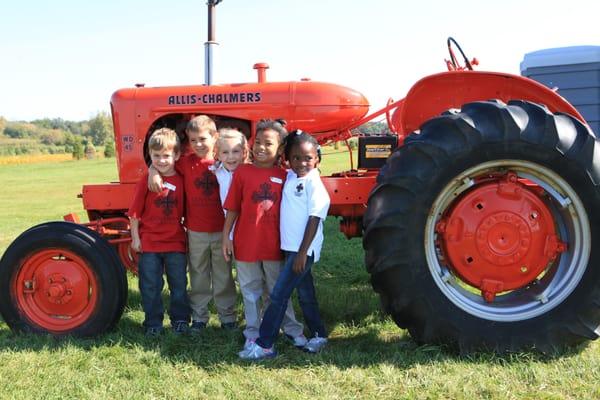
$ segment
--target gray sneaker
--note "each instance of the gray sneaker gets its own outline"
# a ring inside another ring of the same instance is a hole
[[[247,350],[243,350],[237,354],[242,359],[256,361],[270,358],[274,358],[277,354],[274,348],[274,346],[270,348],[263,348],[253,341]]]
[[[322,338],[317,335],[309,340],[308,341],[304,347],[304,351],[311,353],[316,353],[320,352],[327,343],[328,340],[326,338]]]
[[[243,346],[243,351],[246,351],[250,349],[254,343],[256,339],[252,339],[246,338],[245,341],[244,348]]]
[[[294,346],[300,349],[302,349],[306,346],[307,342],[307,338],[302,334],[299,335],[295,337],[287,334],[285,336],[291,341]]]

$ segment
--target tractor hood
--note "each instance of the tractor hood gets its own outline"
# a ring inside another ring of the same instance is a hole
[[[288,129],[301,129],[316,134],[342,130],[364,116],[368,112],[369,104],[367,100],[361,93],[343,86],[327,83],[308,81],[249,83],[203,86],[141,87],[117,90],[113,95],[111,101],[113,111],[118,113],[123,108],[131,108],[133,102],[137,118],[152,121],[166,114],[182,113],[206,114],[232,117],[252,121],[256,121],[265,118],[282,118],[288,121]]]

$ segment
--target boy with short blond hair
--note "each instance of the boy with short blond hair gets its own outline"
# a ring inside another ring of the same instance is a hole
[[[177,171],[183,176],[186,196],[186,221],[188,244],[188,268],[190,276],[191,288],[189,295],[192,312],[192,331],[197,333],[206,327],[209,318],[208,305],[213,298],[223,329],[233,329],[237,327],[235,309],[236,293],[230,265],[225,260],[221,251],[224,216],[220,200],[218,183],[215,176],[209,168],[214,164],[214,147],[217,134],[216,125],[210,117],[203,115],[190,119],[185,130],[193,153],[184,156],[176,165]]]
[[[153,169],[161,176],[164,183],[164,189],[157,193],[149,192],[146,183],[148,174],[138,182],[134,198],[128,213],[130,218],[131,225],[132,249],[140,253],[138,269],[139,273],[139,285],[145,317],[143,324],[147,336],[158,336],[163,329],[164,310],[162,301],[163,279],[163,270],[166,274],[170,293],[169,314],[173,331],[177,334],[187,333],[190,316],[189,300],[187,295],[186,252],[186,238],[182,222],[184,207],[183,178],[175,171],[175,163],[180,157],[180,142],[175,132],[167,128],[162,128],[153,132],[148,141],[148,151]]]
[[[186,133],[189,131],[198,132],[205,131],[209,131],[213,137],[217,132],[216,123],[209,117],[205,115],[200,115],[193,118],[187,123],[186,128]]]

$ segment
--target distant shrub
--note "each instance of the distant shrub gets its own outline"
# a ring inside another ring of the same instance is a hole
[[[359,133],[365,135],[386,135],[391,133],[386,123],[379,121],[375,122],[371,121],[361,125],[358,129]]]
[[[92,142],[90,140],[87,145],[85,147],[85,156],[87,159],[91,159],[95,158],[96,154],[96,150]]]
[[[67,121],[60,118],[35,120],[31,122],[19,121],[8,121],[0,115],[0,156],[35,155],[71,154],[76,160],[84,157],[93,158],[100,154],[99,150],[107,152],[109,157],[114,156],[114,142],[110,136],[112,129],[112,121],[109,114],[101,112],[89,121]],[[103,144],[108,137],[112,142],[112,148],[104,149],[105,148],[95,149],[94,144]]]
[[[35,139],[17,139],[4,137],[0,137],[0,157],[5,156],[11,156],[27,154],[57,154],[64,153],[65,151],[63,146],[47,145],[41,143]]]
[[[66,140],[66,132],[58,129],[44,129],[39,137],[41,143],[48,145],[64,145]]]
[[[13,138],[31,138],[36,136],[38,129],[35,125],[29,123],[21,122],[7,122],[3,132],[5,136]]]
[[[358,139],[356,138],[352,138],[348,141],[351,149],[353,150],[357,149],[358,145]]]
[[[115,156],[115,149],[114,142],[112,141],[107,141],[104,148],[104,155],[106,158],[110,158]]]
[[[84,156],[84,147],[81,141],[75,141],[72,145],[72,151],[71,153],[74,159],[79,160],[83,158]]]

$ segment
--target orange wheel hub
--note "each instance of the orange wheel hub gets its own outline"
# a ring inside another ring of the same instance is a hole
[[[436,230],[442,249],[452,269],[466,282],[480,289],[485,300],[489,302],[493,301],[497,293],[523,287],[530,283],[540,275],[557,254],[565,250],[566,245],[558,240],[552,215],[545,203],[534,191],[519,181],[516,174],[509,173],[497,181],[481,183],[459,198],[437,225]]]
[[[92,316],[95,310],[98,299],[98,289],[97,280],[91,269],[83,259],[71,251],[63,249],[50,249],[31,254],[25,261],[14,282],[13,290],[18,307],[31,322],[48,331],[58,333],[68,331],[82,324]]]

